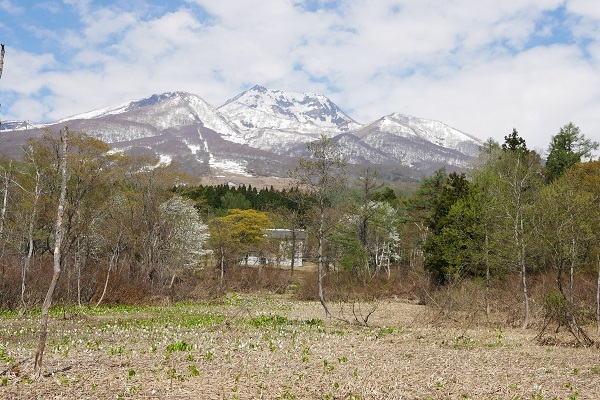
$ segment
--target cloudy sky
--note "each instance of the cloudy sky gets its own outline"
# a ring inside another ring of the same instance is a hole
[[[437,120],[483,139],[492,137],[501,142],[515,127],[531,148],[546,149],[552,135],[572,120],[588,138],[600,141],[600,7],[595,0],[167,0],[0,0],[0,42],[6,45],[4,70],[0,83],[0,119],[22,119],[45,122],[166,91],[185,91],[197,94],[216,107],[257,83],[273,89],[324,94],[360,123],[367,123],[394,112]]]

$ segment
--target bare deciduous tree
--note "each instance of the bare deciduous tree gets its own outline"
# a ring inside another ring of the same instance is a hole
[[[34,375],[36,379],[40,379],[42,372],[42,363],[47,334],[48,316],[55,288],[61,273],[61,247],[64,234],[63,221],[66,200],[67,178],[67,149],[68,129],[66,126],[65,129],[60,131],[61,147],[60,170],[61,174],[60,195],[57,209],[57,213],[55,229],[55,238],[53,258],[53,276],[42,307],[40,334],[35,357]]]
[[[318,220],[315,232],[318,244],[317,256],[318,260],[318,293],[319,299],[325,311],[327,319],[331,317],[331,313],[325,301],[323,293],[324,261],[324,245],[327,227],[325,226],[326,214],[334,194],[339,193],[340,189],[345,186],[346,181],[345,170],[345,163],[341,156],[337,145],[324,135],[319,140],[308,144],[308,150],[311,154],[311,158],[301,158],[298,166],[291,174],[303,188],[307,189],[316,202],[317,216]]]

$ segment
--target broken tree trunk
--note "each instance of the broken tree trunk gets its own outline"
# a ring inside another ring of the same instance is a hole
[[[4,59],[5,51],[5,46],[4,44],[0,44],[1,49],[0,50],[0,77],[1,79],[3,68]]]

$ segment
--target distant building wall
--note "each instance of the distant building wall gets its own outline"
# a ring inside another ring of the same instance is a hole
[[[295,248],[294,267],[302,267],[303,263],[303,254],[306,235],[305,230],[275,229],[267,229],[267,235],[272,244],[271,251],[263,256],[253,254],[249,255],[247,261],[249,265],[266,265],[290,267],[292,263],[293,246],[295,243]]]

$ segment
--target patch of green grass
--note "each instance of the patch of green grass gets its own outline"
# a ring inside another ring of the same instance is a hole
[[[176,351],[190,351],[194,349],[194,345],[192,344],[187,343],[187,342],[183,340],[167,345],[166,349],[167,355]]]
[[[234,292],[228,294],[221,299],[224,305],[237,307],[242,305],[242,300],[239,295],[238,293]]]
[[[196,366],[192,364],[191,363],[188,367],[190,372],[190,374],[192,377],[201,375],[200,374],[200,373]]]
[[[399,328],[391,327],[386,327],[382,328],[378,328],[376,332],[376,336],[380,338],[384,337],[384,336],[396,333],[400,333],[403,331],[403,327],[397,327]]]
[[[283,325],[288,323],[288,319],[285,317],[277,315],[262,315],[257,317],[250,319],[249,324],[254,327],[259,327],[272,326]]]
[[[472,348],[477,346],[477,342],[469,336],[462,335],[455,338],[453,345],[454,348]]]
[[[216,325],[224,321],[225,317],[221,315],[219,315],[212,313],[203,313],[201,314],[197,314],[192,316],[186,317],[181,321],[180,325],[187,328],[202,327],[208,327]]]
[[[10,310],[0,309],[0,317],[13,317],[18,315],[18,311],[16,310]]]
[[[324,321],[321,319],[315,318],[311,318],[313,319],[304,320],[304,324],[310,326],[322,326],[324,325]]]

